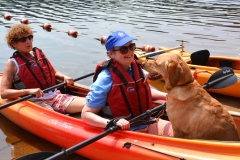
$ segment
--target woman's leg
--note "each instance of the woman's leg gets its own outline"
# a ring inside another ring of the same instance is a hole
[[[59,93],[54,99],[54,103],[53,101],[52,106],[53,107],[55,111],[62,113],[74,113],[81,112],[83,107],[84,107],[85,103],[85,99],[84,97],[80,97],[67,94],[63,94]]]
[[[68,113],[72,113],[81,112],[85,104],[85,98],[83,97],[77,97],[73,99],[70,103],[66,109],[67,114]]]
[[[173,136],[173,132],[171,122],[165,120],[159,119],[160,120],[156,123],[154,123],[148,126],[148,133],[153,134],[161,135],[166,136]]]
[[[54,111],[54,109],[47,103],[45,101],[39,100],[40,101],[35,101],[34,103],[47,109]]]

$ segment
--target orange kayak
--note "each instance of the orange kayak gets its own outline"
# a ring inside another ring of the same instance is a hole
[[[129,131],[120,130],[106,136],[103,138],[75,152],[90,159],[99,159],[106,160],[111,159],[120,160],[124,159],[139,160],[152,159],[150,160],[169,159],[219,159],[217,160],[224,159],[239,159],[240,155],[240,142],[231,142],[199,140],[191,140],[169,137],[153,135]],[[0,112],[14,123],[26,130],[46,140],[64,148],[69,148],[79,143],[103,132],[103,129],[90,126],[84,123],[80,118],[76,118],[48,110],[26,100],[1,110]],[[76,95],[83,96],[88,93],[88,87],[80,84],[74,84],[76,85],[66,90],[70,93],[75,93]],[[240,114],[236,112],[230,112],[238,128],[239,133],[240,131]],[[1,100],[1,104],[9,103],[9,100]],[[0,73],[0,81],[2,75]]]
[[[187,52],[180,49],[176,49],[168,51],[169,49],[163,47],[159,47],[159,50],[166,51],[169,53],[176,53],[182,55],[182,57],[187,63],[190,68],[193,75],[195,79],[200,85],[204,85],[212,74],[224,67],[231,67],[233,70],[238,79],[236,83],[227,87],[223,88],[213,89],[215,88],[208,89],[209,92],[211,92],[225,95],[240,98],[240,93],[238,90],[240,87],[240,58],[231,57],[217,56],[208,56],[210,55],[208,51],[207,50],[203,50],[192,53]],[[165,82],[161,81],[157,80],[158,81],[149,81],[150,84],[157,89],[162,91],[166,91],[163,87]],[[137,55],[144,55],[144,53],[138,50]],[[147,58],[143,57],[139,59],[141,63],[142,62]]]

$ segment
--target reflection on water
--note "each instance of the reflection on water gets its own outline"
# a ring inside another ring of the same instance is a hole
[[[4,65],[13,52],[7,46],[3,40],[7,29],[12,25],[18,23],[23,18],[27,18],[31,27],[34,32],[34,46],[38,47],[43,50],[53,64],[56,69],[74,78],[93,72],[96,64],[106,58],[106,54],[105,49],[96,38],[99,38],[104,35],[108,35],[112,32],[119,29],[124,30],[132,36],[138,39],[136,43],[138,47],[148,44],[157,48],[160,46],[172,48],[179,46],[180,44],[179,40],[185,40],[185,50],[192,52],[203,49],[208,49],[212,55],[220,55],[225,56],[240,57],[239,49],[240,31],[240,2],[236,0],[157,0],[151,0],[147,1],[139,0],[84,0],[80,1],[74,0],[69,1],[59,0],[40,0],[36,1],[24,0],[3,0],[0,4],[0,14],[9,14],[13,17],[10,21],[0,18],[0,37],[2,37],[0,43],[1,50],[0,69],[2,71]],[[21,155],[41,150],[52,150],[59,151],[59,148],[22,130],[8,121],[4,117],[0,116],[1,121],[0,148],[1,158],[8,159]],[[40,27],[43,23],[48,23],[52,25],[52,32],[47,32]],[[67,35],[68,30],[75,30],[79,33],[77,38],[73,38]],[[92,79],[88,78],[79,82],[87,85],[91,84]]]

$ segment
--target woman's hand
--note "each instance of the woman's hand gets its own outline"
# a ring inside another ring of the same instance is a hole
[[[116,124],[118,126],[122,128],[120,129],[129,130],[130,129],[130,125],[129,121],[128,121],[124,119],[121,119],[117,121]]]
[[[64,76],[64,82],[65,82],[69,85],[75,84],[74,83],[74,82],[73,78],[66,76]]]
[[[60,80],[67,83],[67,85],[73,85],[74,83],[74,82],[73,78],[70,77],[63,74],[62,73],[55,70],[55,75],[56,79]],[[64,87],[66,87],[65,85]]]
[[[32,89],[25,89],[28,90],[28,94],[32,94],[35,95],[36,98],[39,98],[44,96],[44,92],[39,88],[36,88]]]

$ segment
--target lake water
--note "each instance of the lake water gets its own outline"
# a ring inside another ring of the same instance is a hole
[[[79,1],[75,0],[41,0],[37,1],[23,0],[2,0],[0,3],[0,14],[3,16],[0,19],[0,49],[1,47],[0,70],[2,71],[5,64],[14,51],[8,48],[4,39],[7,29],[14,24],[18,24],[22,18],[28,19],[29,23],[34,32],[34,45],[42,50],[48,57],[56,69],[74,78],[93,72],[96,64],[106,58],[106,53],[105,48],[96,38],[108,35],[116,30],[123,30],[130,35],[138,39],[136,43],[138,47],[145,45],[153,45],[156,49],[160,46],[171,48],[179,46],[181,40],[185,40],[185,50],[191,52],[204,49],[208,49],[212,55],[216,55],[236,57],[240,57],[240,2],[236,0],[152,0],[145,1],[141,0],[83,0]],[[14,159],[23,155],[39,151],[54,151],[58,152],[61,148],[45,141],[23,130],[0,114],[0,160]],[[45,23],[50,23],[53,29],[49,33],[40,26]],[[75,39],[67,34],[68,30],[76,30],[79,36]],[[87,85],[91,85],[91,77],[78,82]],[[4,20],[3,14],[11,14],[12,20]],[[85,159],[75,155],[70,159]]]

